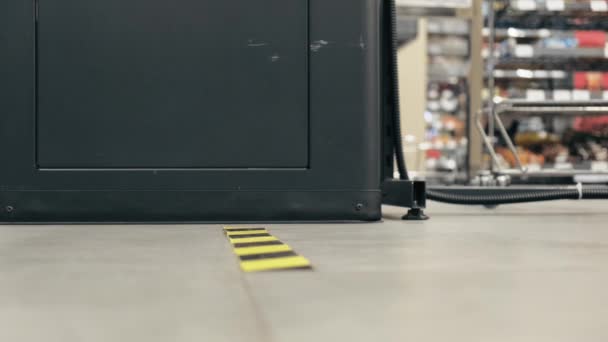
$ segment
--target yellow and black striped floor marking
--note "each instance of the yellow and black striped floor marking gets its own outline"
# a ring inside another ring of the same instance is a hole
[[[224,231],[232,246],[234,252],[240,260],[241,269],[246,272],[268,271],[273,270],[312,269],[311,263],[305,258],[297,254],[292,248],[269,233],[265,228],[253,227],[230,227],[224,227]]]

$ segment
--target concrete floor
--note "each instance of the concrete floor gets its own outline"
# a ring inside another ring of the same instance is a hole
[[[242,274],[219,225],[123,226],[0,226],[0,341],[114,342],[119,341],[414,341],[608,341],[608,205],[604,202],[556,202],[529,206],[506,206],[493,210],[431,204],[428,212],[433,218],[426,222],[399,222],[400,209],[386,208],[385,222],[368,224],[267,225],[271,232],[312,261],[316,270]]]

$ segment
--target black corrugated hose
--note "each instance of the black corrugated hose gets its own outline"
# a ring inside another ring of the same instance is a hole
[[[468,205],[484,205],[489,206],[505,204],[535,202],[568,199],[608,199],[608,187],[584,187],[580,184],[575,187],[557,187],[553,189],[547,189],[540,191],[531,191],[527,193],[510,193],[496,188],[495,193],[464,194],[451,191],[447,188],[428,188],[426,193],[428,199],[446,203]],[[390,23],[390,43],[391,51],[388,55],[390,59],[391,89],[392,121],[394,129],[393,140],[397,167],[401,180],[409,180],[404,154],[401,127],[400,98],[399,90],[397,53],[398,48],[397,25],[397,10],[395,0],[388,0],[388,4]]]
[[[506,191],[509,188],[498,188],[491,194],[486,193],[480,194],[467,194],[455,193],[447,188],[437,189],[427,188],[427,198],[436,201],[454,204],[471,205],[482,205],[489,206],[507,204],[534,202],[569,199],[573,200],[586,199],[608,199],[608,188],[599,186],[585,187],[580,184],[578,186],[568,187],[555,187],[555,189],[546,189],[514,194]]]
[[[397,25],[397,12],[395,0],[389,0],[388,6],[390,22],[390,42],[391,52],[387,55],[390,59],[391,89],[390,93],[391,99],[390,104],[392,107],[392,121],[394,129],[393,134],[393,141],[395,152],[397,168],[400,175],[400,179],[406,180],[409,179],[405,160],[404,159],[404,151],[402,139],[401,124],[400,101],[398,66],[398,48]]]

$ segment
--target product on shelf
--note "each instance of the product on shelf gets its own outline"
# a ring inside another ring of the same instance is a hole
[[[603,31],[585,31],[577,30],[574,34],[577,42],[577,46],[582,48],[589,47],[598,47],[603,48],[606,43],[606,33]]]
[[[541,167],[545,164],[545,160],[543,155],[534,153],[527,149],[519,147],[517,149],[518,155],[521,161],[524,166],[536,165]],[[503,159],[506,163],[507,162],[509,167],[513,168],[517,166],[517,163],[515,157],[509,148],[501,147],[497,147],[496,151]]]
[[[580,133],[584,133],[598,137],[608,138],[608,116],[597,116],[593,117],[576,117],[573,123],[573,130]]]

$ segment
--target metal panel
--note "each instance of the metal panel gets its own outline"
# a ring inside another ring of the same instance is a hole
[[[40,2],[38,12],[37,51],[38,71],[38,165],[42,168],[171,168],[308,167],[308,72],[307,68],[308,34],[307,2],[303,0],[220,1],[177,0],[57,0]]]
[[[308,66],[307,83],[308,135],[307,168],[200,168],[210,165],[205,158],[198,159],[195,148],[189,149],[188,156],[170,160],[165,150],[164,165],[180,165],[189,157],[198,161],[193,168],[155,168],[89,169],[41,168],[37,165],[35,91],[36,87],[35,68],[36,63],[34,7],[32,1],[2,0],[0,6],[0,142],[3,147],[3,164],[0,170],[0,221],[69,221],[228,220],[290,219],[307,220],[340,219],[378,219],[380,215],[379,100],[378,44],[379,32],[379,0],[311,0],[306,4],[308,15],[307,49],[298,58],[306,58]],[[303,159],[299,153],[294,156],[283,156],[280,147],[269,153],[270,162],[263,160],[264,152],[256,152],[246,164],[300,165]],[[208,149],[218,153],[213,161],[215,165],[237,163],[242,159],[219,156],[235,152],[222,144]],[[223,8],[222,17],[227,26],[233,24],[234,12],[244,12],[235,4],[228,6],[214,0],[215,5]],[[260,131],[280,130],[286,126],[291,133],[300,131],[290,124],[273,119]],[[105,151],[112,152],[104,161],[127,165],[116,146]],[[141,165],[159,161],[154,156],[134,158]],[[237,120],[232,123],[243,131],[250,122]],[[84,154],[79,161],[93,164],[98,160]],[[284,0],[292,6],[298,7],[305,0]],[[62,124],[76,131],[74,122],[67,121]],[[69,161],[54,157],[48,160],[62,163]],[[285,14],[272,10],[272,19]],[[259,28],[274,33],[276,28]],[[293,96],[300,96],[302,92],[294,90]],[[159,129],[160,122],[156,122],[152,129]],[[208,6],[212,6],[211,1],[201,0]],[[302,85],[296,75],[296,87]],[[154,40],[156,35],[150,34],[147,39]],[[104,137],[104,143],[114,143]],[[40,26],[44,17],[41,12]],[[299,68],[299,63],[290,72]]]

